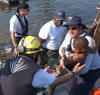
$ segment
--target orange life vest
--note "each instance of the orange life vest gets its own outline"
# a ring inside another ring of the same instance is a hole
[[[100,95],[100,88],[95,88],[97,89],[93,89],[92,95]]]

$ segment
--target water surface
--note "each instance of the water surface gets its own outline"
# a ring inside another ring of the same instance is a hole
[[[66,13],[67,18],[69,16],[77,15],[82,17],[83,21],[83,23],[90,24],[88,23],[92,23],[95,18],[97,12],[96,7],[99,1],[100,0],[32,0],[28,2],[30,6],[30,10],[31,8],[29,15],[29,19],[30,33],[36,35],[37,35],[39,31],[43,24],[52,19],[54,13],[57,9],[64,10]],[[1,46],[6,44],[10,43],[9,30],[9,21],[12,16],[15,12],[16,11],[16,7],[12,7],[10,10],[10,8],[6,8],[6,10],[0,10],[0,44]]]

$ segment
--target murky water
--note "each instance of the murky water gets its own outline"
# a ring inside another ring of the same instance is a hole
[[[30,10],[29,17],[30,33],[36,35],[37,35],[42,25],[48,21],[52,19],[53,15],[53,14],[57,9],[64,10],[66,12],[66,16],[78,15],[82,17],[84,23],[88,24],[93,22],[93,21],[95,17],[97,12],[96,7],[98,3],[100,0],[32,0],[28,2],[30,6],[31,12]],[[6,7],[6,9],[4,10],[1,5],[0,5],[3,10],[0,11],[0,46],[10,43],[9,30],[9,21],[11,17],[15,12],[16,11],[16,7],[11,8],[11,9]]]

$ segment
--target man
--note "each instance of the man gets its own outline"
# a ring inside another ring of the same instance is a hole
[[[43,25],[41,29],[40,30],[39,35],[39,39],[41,42],[43,47],[46,52],[45,51],[46,55],[46,58],[49,60],[46,61],[48,65],[50,65],[52,68],[56,62],[57,64],[58,56],[58,50],[61,44],[64,33],[64,32],[66,29],[67,28],[63,26],[63,22],[65,19],[65,12],[63,11],[58,10],[54,15],[54,16],[53,20],[50,21]]]
[[[19,5],[17,9],[16,14],[13,16],[12,17],[10,20],[10,35],[12,42],[14,48],[15,56],[18,55],[19,55],[17,48],[19,42],[21,38],[27,35],[28,33],[28,21],[26,17],[27,14],[28,16],[29,10],[29,5],[27,3],[23,3]]]
[[[60,64],[64,65],[65,63],[66,58],[69,58],[73,52],[74,50],[73,46],[73,42],[77,37],[82,36],[86,38],[88,40],[89,44],[88,44],[90,48],[91,52],[93,52],[94,53],[96,49],[96,47],[94,39],[88,35],[85,31],[85,27],[86,28],[82,21],[81,17],[77,16],[71,16],[73,17],[68,17],[66,21],[67,31],[67,33],[64,40],[61,45],[59,51],[59,55],[60,53],[61,59],[64,61]],[[77,54],[76,58],[77,56],[77,59],[83,55],[81,54]],[[73,66],[74,65],[68,67],[67,65],[68,69],[71,69]],[[59,74],[59,70],[58,68],[58,72]]]
[[[85,65],[79,66],[79,64],[76,65],[73,70],[66,74],[60,77],[56,77],[54,74],[54,72],[52,73],[50,73],[41,68],[40,67],[37,63],[37,57],[42,50],[39,40],[33,36],[29,36],[22,38],[19,44],[18,48],[19,52],[24,56],[20,56],[16,58],[11,59],[6,61],[7,63],[6,65],[5,63],[4,69],[3,67],[1,71],[0,82],[1,86],[1,90],[3,94],[4,95],[36,95],[33,88],[48,88],[46,92],[48,93],[45,95],[53,95],[53,93],[52,89],[66,82],[72,78],[78,73],[82,70]]]
[[[74,17],[69,17],[67,18],[67,22],[66,23],[68,32],[65,37],[64,42],[63,40],[61,47],[60,45],[59,53],[62,58],[65,54],[67,57],[68,57],[70,53],[74,50],[73,45],[72,46],[74,39],[75,39],[80,36],[82,36],[86,38],[88,40],[89,44],[88,44],[91,49],[91,53],[92,51],[95,52],[96,46],[94,39],[91,37],[84,31],[85,29],[84,30],[85,27],[85,26],[82,22],[82,21],[81,17],[77,16],[72,16]]]

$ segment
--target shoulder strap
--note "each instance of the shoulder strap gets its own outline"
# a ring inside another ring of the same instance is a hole
[[[22,31],[22,33],[19,33],[17,32],[18,35],[23,35],[23,36],[27,34],[28,32],[28,21],[24,15],[25,26],[23,23],[20,17],[20,15],[19,17],[16,13],[16,16],[19,21],[21,25]]]
[[[72,46],[71,48],[72,39],[71,37],[70,43],[67,48],[67,52],[68,51],[72,52]]]
[[[89,35],[87,32],[83,32],[82,37],[85,37]]]
[[[28,27],[28,21],[24,15],[24,19],[26,27]]]
[[[16,14],[16,16],[20,23],[22,28],[24,27],[24,25],[20,17]]]

